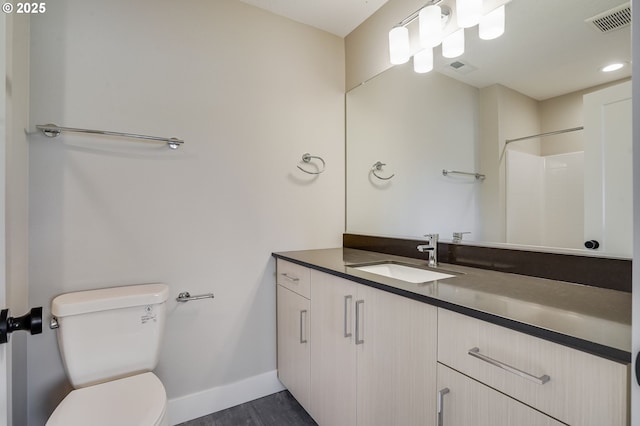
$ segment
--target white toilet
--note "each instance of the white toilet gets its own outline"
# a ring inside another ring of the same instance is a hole
[[[74,388],[57,407],[46,423],[47,426],[168,426],[166,391],[161,382],[151,371],[156,367],[165,323],[168,288],[165,284],[144,284],[69,293],[58,296],[52,301],[52,313],[57,324],[58,344],[68,379]]]

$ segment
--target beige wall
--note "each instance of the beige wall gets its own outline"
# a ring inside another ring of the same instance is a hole
[[[166,336],[157,373],[167,388],[172,422],[220,409],[219,400],[235,404],[251,396],[241,393],[234,401],[224,389],[232,383],[246,383],[255,396],[252,378],[271,374],[275,383],[275,300],[273,251],[340,246],[344,223],[344,40],[233,0],[178,2],[174,1],[72,0],[47,3],[47,12],[31,19],[31,125],[54,122],[60,125],[184,138],[186,145],[172,152],[166,146],[71,133],[54,140],[35,134],[30,139],[30,303],[49,309],[52,298],[61,293],[105,286],[160,281],[170,286]],[[54,333],[47,328],[39,338],[29,340],[29,425],[41,425],[68,390]],[[296,169],[304,152],[324,157],[327,171],[315,178]],[[183,290],[195,294],[213,292],[217,298],[180,304],[174,298]]]
[[[583,126],[583,96],[588,93],[618,84],[629,79],[623,79],[617,81],[601,85],[559,96],[539,102],[539,110],[541,125],[541,132],[549,132]],[[541,141],[541,155],[551,155],[563,153],[581,151],[584,149],[583,144],[584,135],[580,131],[545,137]]]
[[[443,239],[451,239],[454,232],[470,232],[469,238],[476,238],[477,198],[480,186],[473,177],[443,176],[442,169],[469,171],[477,170],[478,114],[478,89],[438,73],[416,74],[410,64],[405,64],[388,70],[374,79],[350,91],[347,95],[347,207],[347,232],[421,238],[427,233],[439,233]],[[382,176],[395,175],[391,180],[379,180],[370,171],[377,160],[386,164]]]

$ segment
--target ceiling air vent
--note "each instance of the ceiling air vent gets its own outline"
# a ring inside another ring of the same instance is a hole
[[[463,62],[458,60],[451,63],[449,63],[449,67],[454,71],[460,74],[468,74],[478,69],[474,66],[466,62]]]
[[[593,25],[594,28],[600,32],[605,33],[630,25],[631,21],[631,10],[630,3],[626,3],[585,20],[586,23]]]

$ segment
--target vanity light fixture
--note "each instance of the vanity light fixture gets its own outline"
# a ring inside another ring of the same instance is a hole
[[[478,24],[483,13],[483,5],[482,0],[456,0],[456,7],[457,23],[460,28],[469,28]]]
[[[603,72],[612,72],[620,69],[624,67],[624,63],[613,63],[601,68],[602,73]]]
[[[409,38],[409,30],[405,27],[400,25],[393,28],[389,33],[390,62],[394,65],[405,64],[411,57]]]
[[[428,48],[435,47],[442,42],[442,10],[440,6],[436,5],[427,5],[419,11],[419,28],[420,44],[422,48]]]
[[[454,58],[463,54],[465,41],[464,29],[479,24],[480,39],[490,40],[498,37],[504,33],[505,23],[505,4],[511,0],[498,0],[499,6],[483,16],[483,0],[456,0],[456,22],[447,31],[447,27],[452,16],[452,10],[444,4],[445,0],[429,0],[425,6],[410,15],[393,27],[389,33],[389,42],[390,62],[394,65],[404,64],[414,55],[414,70],[419,73],[430,72],[433,68],[433,49],[442,43],[442,55],[447,58]],[[419,49],[412,48],[410,43],[408,25],[419,19]]]
[[[446,37],[444,39],[442,43],[442,53],[443,57],[448,58],[454,58],[459,56],[464,53],[465,40],[464,33],[464,29],[460,28]]]
[[[426,47],[415,54],[413,58],[414,66],[414,71],[417,73],[425,73],[431,71],[433,68],[433,47]]]

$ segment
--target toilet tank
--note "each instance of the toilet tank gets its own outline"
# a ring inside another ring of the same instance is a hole
[[[52,314],[56,317],[58,324],[57,335],[60,352],[67,375],[74,388],[79,388],[153,370],[157,365],[166,316],[166,303],[168,296],[168,285],[155,283],[101,289],[69,293],[58,296],[52,301]]]

